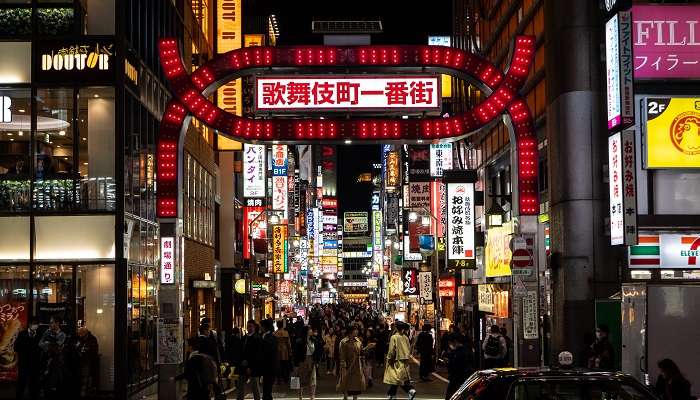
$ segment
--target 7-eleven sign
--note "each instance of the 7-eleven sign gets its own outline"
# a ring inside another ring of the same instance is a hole
[[[696,234],[660,234],[661,268],[697,268],[700,264],[700,235]]]

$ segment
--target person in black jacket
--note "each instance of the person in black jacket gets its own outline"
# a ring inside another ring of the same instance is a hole
[[[247,324],[247,333],[242,339],[242,354],[240,366],[239,377],[237,388],[237,400],[243,400],[245,396],[245,385],[246,381],[250,380],[252,392],[255,400],[260,400],[260,379],[264,365],[262,347],[262,339],[257,330],[257,323],[253,320],[249,320]]]
[[[41,351],[39,344],[41,336],[38,331],[39,323],[37,318],[33,317],[27,327],[19,333],[17,338],[14,343],[14,350],[18,359],[18,377],[16,389],[16,398],[20,400],[24,398],[25,389],[29,389],[30,398],[34,400],[38,399],[39,395],[40,381],[39,383],[41,369],[40,365],[41,355]]]
[[[462,338],[451,334],[448,338],[448,346],[449,350],[448,357],[448,379],[449,381],[446,393],[445,399],[449,400],[469,376],[472,372],[474,361],[473,353],[470,348],[464,345]]]
[[[672,359],[663,359],[657,363],[660,373],[655,386],[655,392],[664,400],[687,400],[691,399],[691,383],[684,377],[679,368]]]
[[[187,381],[187,389],[186,400],[210,400],[210,386],[217,384],[217,368],[213,359],[209,356],[199,351],[202,341],[196,337],[191,337],[187,342],[190,348],[190,353],[185,363],[183,373],[178,375],[172,379],[176,381],[184,379]]]
[[[262,398],[264,400],[272,400],[272,390],[275,380],[278,367],[278,357],[277,338],[274,334],[274,329],[273,322],[270,318],[262,321],[262,327],[264,331],[262,338],[262,350],[265,367],[262,374],[263,393]]]
[[[198,329],[199,334],[198,337],[199,338],[201,347],[200,351],[205,354],[209,355],[217,363],[217,368],[221,361],[221,354],[216,336],[213,336],[208,323],[201,323]]]
[[[421,333],[418,335],[416,343],[416,349],[420,357],[419,377],[426,382],[432,381],[429,376],[433,371],[433,338],[430,332],[431,328],[431,324],[424,324]]]

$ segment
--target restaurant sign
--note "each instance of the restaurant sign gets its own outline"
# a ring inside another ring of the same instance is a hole
[[[243,189],[244,197],[251,198],[265,198],[265,145],[261,145],[245,144],[243,152],[243,178],[244,176]]]
[[[271,111],[278,112],[313,111],[340,111],[345,112],[349,110],[388,111],[392,110],[409,111],[440,111],[440,78],[436,75],[409,75],[405,76],[393,75],[327,75],[325,76],[274,76],[256,77],[255,109],[259,112]]]
[[[474,208],[474,183],[447,183],[447,256],[448,260],[475,260]]]
[[[109,39],[84,37],[78,40],[44,40],[35,42],[36,56],[36,80],[44,82],[78,81],[87,83],[94,82],[104,82],[113,81],[115,77],[115,70],[114,66],[115,58],[115,46]]]
[[[288,273],[287,256],[287,225],[274,225],[272,229],[272,243],[273,261],[272,265],[273,273]]]

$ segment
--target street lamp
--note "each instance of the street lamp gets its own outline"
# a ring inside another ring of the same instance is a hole
[[[504,198],[506,202],[510,203],[511,195],[509,194],[507,195],[488,195],[493,199],[491,205],[486,213],[487,223],[488,227],[498,227],[502,226],[504,217],[505,211],[499,203],[494,199]]]

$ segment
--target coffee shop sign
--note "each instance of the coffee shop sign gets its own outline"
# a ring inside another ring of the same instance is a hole
[[[92,69],[105,70],[109,70],[110,59],[113,55],[113,44],[105,45],[101,45],[98,43],[94,45],[74,45],[62,48],[56,51],[52,51],[41,55],[41,67],[43,71],[78,70]]]

